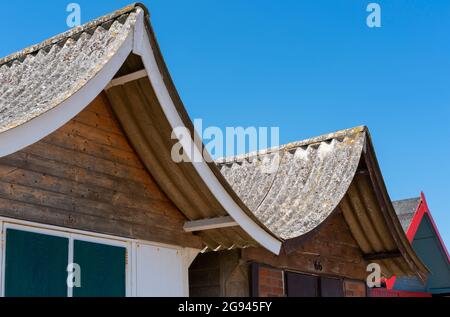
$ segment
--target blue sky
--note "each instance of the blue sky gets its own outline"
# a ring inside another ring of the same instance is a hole
[[[405,0],[377,1],[382,7],[382,28],[372,30],[366,26],[366,6],[371,1],[353,0],[294,0],[290,1],[246,0],[144,0],[150,9],[152,22],[165,58],[179,92],[192,118],[202,118],[206,126],[280,126],[281,143],[304,139],[313,136],[359,125],[367,125],[371,132],[380,164],[391,196],[393,200],[418,196],[423,189],[427,197],[430,208],[446,243],[450,246],[450,169],[447,165],[450,155],[450,1]],[[1,57],[66,30],[66,6],[70,1],[34,1],[18,8],[15,2],[3,3],[2,11],[7,12],[0,21]],[[132,1],[80,0],[83,23],[126,5]]]

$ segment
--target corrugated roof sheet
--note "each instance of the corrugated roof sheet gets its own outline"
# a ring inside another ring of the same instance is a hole
[[[132,30],[136,19],[133,5],[124,9],[98,19],[19,52],[11,55],[0,60],[0,133],[25,123],[57,106],[72,95],[90,80],[109,60],[113,56]]]
[[[149,41],[155,59],[160,73],[178,114],[187,128],[193,131],[193,125],[175,88],[161,53],[148,17],[148,10],[141,4],[137,3],[116,11],[4,58],[0,59],[0,134],[13,130],[52,110],[79,91],[100,72],[117,53],[130,36],[135,35],[134,30],[141,27],[137,22],[139,11],[143,10],[145,15],[143,29],[147,36],[133,40]],[[213,194],[191,163],[176,164],[170,157],[172,146],[176,141],[171,138],[172,129],[148,76],[109,89],[108,94],[113,108],[125,132],[149,171],[168,196],[189,220],[213,218],[229,214]],[[216,250],[255,246],[259,244],[241,226],[197,232],[209,249]],[[272,238],[273,234],[265,228],[240,200],[220,173],[214,163],[208,163],[209,167],[225,190],[246,216]],[[142,59],[132,51],[116,75],[120,77],[144,69]]]
[[[283,239],[291,239],[305,234],[314,229],[326,219],[335,209],[346,193],[354,177],[361,157],[365,139],[365,127],[358,127],[299,142],[292,143],[263,153],[256,153],[238,157],[219,160],[218,164],[222,173],[236,192],[255,214],[270,230]]]
[[[341,202],[348,203],[343,210],[351,230],[366,255],[375,252],[395,251],[400,248],[404,261],[387,265],[390,272],[397,274],[417,272],[423,277],[427,272],[412,250],[403,233],[388,196],[373,151],[366,127],[359,127],[291,144],[254,155],[225,159],[218,163],[221,173],[213,163],[209,167],[232,200],[259,226],[268,232],[286,240],[305,235],[325,221]],[[0,133],[18,126],[50,110],[71,96],[105,66],[128,36],[136,23],[135,4],[25,50],[0,60]],[[171,128],[147,77],[108,90],[108,97],[132,143],[142,158],[146,166],[164,190],[188,219],[193,220],[222,216],[228,214],[191,164],[177,164],[170,160],[170,149],[175,141],[171,139]],[[240,228],[229,228],[199,232],[205,243],[213,250],[254,245],[255,241]],[[146,20],[146,30],[158,67],[178,114],[186,127],[193,131],[193,126],[171,80],[149,22]],[[361,159],[367,151],[373,161],[368,171],[370,178],[366,180],[356,177]],[[369,188],[369,195],[361,195],[370,202],[361,205],[358,191],[363,192]],[[134,70],[125,64],[123,69],[119,71],[122,75]]]
[[[406,199],[404,200],[394,201],[393,204],[395,210],[404,231],[407,232],[412,220],[422,198],[418,197],[416,198]]]
[[[427,270],[411,247],[392,206],[378,165],[368,129],[364,127],[358,127],[298,142],[261,152],[229,158],[221,159],[216,162],[222,173],[235,191],[264,225],[285,241],[285,249],[289,253],[296,249],[306,239],[312,238],[317,231],[330,217],[333,212],[342,212],[350,231],[359,245],[364,256],[381,265],[384,276],[417,274],[422,280],[426,278]]]

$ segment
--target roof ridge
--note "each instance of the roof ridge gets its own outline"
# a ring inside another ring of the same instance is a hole
[[[394,202],[401,202],[408,201],[419,200],[422,198],[419,196],[415,197],[414,197],[403,199],[401,199],[393,201]]]
[[[319,143],[329,140],[343,138],[360,133],[368,132],[368,128],[363,125],[362,126],[352,127],[354,128],[345,129],[330,133],[310,138],[303,140],[291,142],[286,144],[266,149],[251,152],[234,156],[218,158],[215,162],[217,164],[224,164],[246,160],[254,158],[258,156],[266,155],[281,151],[287,151],[298,148],[304,146],[308,146]]]
[[[60,33],[48,39],[36,44],[30,46],[20,51],[11,54],[4,57],[0,59],[0,67],[6,64],[9,64],[17,60],[23,61],[27,56],[32,55],[44,49],[57,44],[66,40],[69,38],[75,37],[80,34],[87,31],[87,30],[94,29],[102,25],[118,18],[122,16],[133,12],[139,7],[143,9],[148,16],[148,10],[143,4],[139,3],[134,3],[123,8],[90,21],[80,26],[71,29],[62,33]]]

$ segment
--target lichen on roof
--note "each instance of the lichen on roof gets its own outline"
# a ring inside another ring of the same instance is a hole
[[[359,164],[365,142],[366,132],[366,127],[358,127],[332,133],[306,140],[292,143],[265,151],[218,160],[217,163],[222,173],[234,190],[253,212],[270,230],[283,239],[291,239],[305,234],[311,231],[323,222],[335,209],[346,193],[353,179]]]
[[[52,109],[71,96],[90,80],[116,53],[132,30],[136,19],[135,6],[133,5],[102,17],[45,41],[8,56],[0,60],[0,133],[19,126]]]
[[[407,232],[408,229],[411,223],[417,209],[421,200],[420,196],[419,197],[413,198],[396,201],[393,202],[393,205],[401,224],[404,231]]]

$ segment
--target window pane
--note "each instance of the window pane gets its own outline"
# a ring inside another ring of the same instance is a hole
[[[301,274],[289,272],[287,272],[286,277],[287,291],[288,297],[318,297],[318,277],[310,275]]]
[[[321,296],[324,297],[343,297],[344,295],[344,291],[343,280],[339,279],[322,277],[321,280]]]
[[[73,297],[124,297],[126,294],[125,284],[126,258],[126,248],[76,240],[74,242],[74,262],[80,266],[81,276],[81,287],[74,287],[73,292]]]
[[[66,281],[67,277],[68,251],[68,244],[69,240],[66,238],[10,229],[7,229],[6,234],[5,283],[5,296],[17,297],[22,296],[53,296],[62,297],[67,296],[67,286]]]

